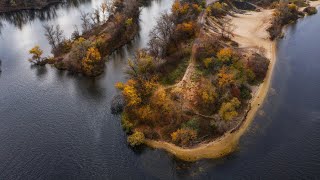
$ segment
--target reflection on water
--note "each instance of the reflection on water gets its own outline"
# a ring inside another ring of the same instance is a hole
[[[117,92],[113,85],[117,82],[126,80],[125,71],[127,58],[132,56],[136,49],[145,47],[148,41],[148,33],[155,24],[155,19],[165,10],[170,9],[173,0],[152,1],[148,7],[142,9],[139,36],[130,44],[109,57],[104,74],[94,79],[87,78],[79,75],[57,70],[48,65],[44,67],[32,67],[28,61],[28,49],[36,44],[40,45],[47,55],[50,51],[50,47],[43,33],[42,23],[60,24],[67,36],[72,33],[74,25],[79,25],[79,10],[90,11],[104,0],[93,0],[91,1],[81,1],[77,6],[69,7],[61,5],[48,15],[30,15],[30,17],[20,17],[21,22],[0,21],[3,25],[0,41],[0,59],[2,59],[2,73],[0,79],[0,179],[144,179],[288,179],[289,177],[319,179],[320,175],[319,144],[320,119],[319,104],[320,78],[319,47],[320,36],[312,36],[320,31],[319,15],[309,17],[289,30],[288,37],[280,41],[278,59],[272,86],[275,93],[271,93],[264,104],[263,114],[257,116],[247,134],[242,138],[238,151],[224,158],[217,160],[204,160],[193,163],[182,162],[161,150],[143,149],[133,150],[127,146],[125,133],[121,130],[120,117],[110,114],[110,103],[112,98]],[[50,17],[50,19],[41,19],[41,17]]]
[[[3,22],[7,22],[11,24],[20,29],[26,24],[38,19],[42,22],[46,22],[53,19],[58,17],[58,10],[63,8],[63,9],[67,11],[74,8],[78,8],[81,4],[89,3],[92,1],[90,0],[67,0],[67,1],[63,3],[53,4],[40,10],[28,10],[18,11],[12,12],[0,13],[0,34],[3,27]]]

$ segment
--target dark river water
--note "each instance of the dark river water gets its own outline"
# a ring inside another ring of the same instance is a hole
[[[289,28],[286,37],[278,43],[278,60],[275,70],[271,89],[263,106],[246,134],[241,140],[238,150],[227,157],[216,160],[204,160],[193,163],[182,162],[163,151],[146,148],[139,150],[133,150],[127,146],[125,133],[121,129],[119,116],[110,114],[110,101],[117,92],[113,85],[117,82],[127,80],[124,71],[126,64],[126,59],[132,55],[136,49],[145,47],[148,40],[148,33],[162,11],[170,9],[173,0],[161,0],[153,1],[141,11],[141,32],[134,42],[113,55],[107,63],[105,74],[95,79],[91,79],[57,70],[51,67],[32,67],[28,61],[28,50],[37,43],[49,54],[50,48],[43,34],[42,23],[60,24],[67,36],[72,33],[74,25],[80,25],[79,11],[89,11],[100,4],[103,0],[74,0],[70,5],[55,5],[43,11],[5,14],[0,16],[1,33],[0,38],[0,58],[2,62],[2,72],[0,76],[0,179],[272,179],[320,179],[320,171],[320,50],[319,46],[320,38],[320,15],[309,17]]]

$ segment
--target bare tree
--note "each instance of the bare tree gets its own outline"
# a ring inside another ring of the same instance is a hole
[[[60,25],[56,25],[55,30],[55,36],[56,42],[58,45],[62,43],[65,39],[65,36],[62,34],[64,33],[62,29],[61,30]]]
[[[55,32],[54,27],[55,26],[46,24],[44,25],[43,26],[45,30],[45,35],[47,39],[49,42],[49,43],[52,47],[52,49],[56,49],[57,45],[57,42],[55,40]]]
[[[225,17],[226,18],[222,18],[221,21],[221,36],[225,38],[231,38],[229,37],[233,36],[233,32],[235,28],[235,27],[231,22],[231,18]]]
[[[154,28],[150,33],[150,40],[148,44],[149,46],[149,50],[151,54],[157,57],[162,57],[166,55],[166,50],[170,42],[173,41],[173,37],[175,26],[175,25],[172,19],[172,16],[166,12],[161,15],[161,16],[157,22],[157,24]]]
[[[80,11],[80,17],[82,22],[82,26],[83,32],[87,32],[88,31],[92,28],[92,24],[90,18],[90,13],[86,13],[82,11]]]
[[[65,41],[65,36],[63,35],[63,31],[60,27],[60,25],[55,25],[57,26],[45,24],[43,26],[45,30],[45,35],[49,43],[52,47],[52,52],[56,52],[56,51],[61,43]]]

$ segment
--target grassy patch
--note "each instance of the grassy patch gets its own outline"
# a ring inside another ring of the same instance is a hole
[[[189,63],[189,57],[186,57],[179,63],[173,67],[167,69],[172,69],[171,71],[167,72],[167,74],[165,76],[161,77],[160,82],[164,85],[172,85],[181,80],[182,79],[187,68]]]

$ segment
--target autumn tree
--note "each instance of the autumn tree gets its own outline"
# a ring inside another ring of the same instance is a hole
[[[29,53],[33,56],[28,60],[31,62],[35,64],[37,64],[41,63],[42,59],[43,60],[42,56],[43,52],[40,48],[39,46],[37,46],[33,47],[33,48],[29,50]]]
[[[222,64],[226,64],[230,65],[232,61],[233,53],[232,49],[230,48],[224,48],[220,50],[217,54],[217,59],[218,63]]]
[[[238,114],[237,110],[240,106],[241,105],[240,101],[236,98],[231,99],[229,102],[224,102],[220,108],[219,113],[220,117],[224,120],[226,121],[230,121],[231,120],[237,116],[238,116]]]
[[[184,146],[191,144],[195,139],[196,141],[197,136],[197,132],[195,130],[187,128],[182,128],[172,133],[171,134],[171,138],[174,143]]]
[[[85,74],[90,76],[94,76],[100,73],[101,73],[102,59],[100,53],[97,48],[93,47],[90,47],[87,51],[86,56],[82,61],[82,67]]]
[[[187,39],[194,36],[196,31],[196,27],[194,23],[192,22],[184,22],[182,23],[177,25],[175,32],[177,39],[178,37],[178,42],[181,38],[182,40]]]
[[[207,7],[207,12],[211,15],[217,17],[221,17],[226,15],[227,13],[227,11],[223,8],[226,8],[227,5],[223,3],[217,2],[216,2],[211,5],[212,6]]]
[[[142,101],[141,97],[140,96],[138,89],[136,88],[137,86],[137,81],[132,79],[129,79],[125,84],[123,83],[118,83],[117,82],[116,87],[122,91],[122,93],[125,98],[126,102],[126,106],[130,107],[131,106],[135,106],[139,105]]]
[[[139,50],[141,51],[137,51],[135,56],[133,59],[129,59],[128,62],[128,67],[127,74],[129,74],[131,78],[137,79],[148,80],[152,79],[152,75],[154,74],[156,66],[154,57],[150,56],[145,50]]]
[[[211,111],[215,109],[214,105],[217,99],[218,95],[216,92],[215,88],[209,80],[204,79],[204,80],[201,81],[201,85],[200,86],[197,90],[197,106],[203,111],[208,112],[206,111]]]
[[[228,71],[228,70],[225,66],[223,67],[219,70],[218,77],[218,84],[220,88],[224,88],[231,85],[234,81],[234,75]]]
[[[145,139],[145,137],[143,133],[139,131],[135,131],[132,135],[128,136],[127,140],[130,145],[134,147],[137,146],[138,146],[144,143]]]
[[[249,60],[247,64],[248,68],[254,73],[254,76],[257,81],[262,81],[265,77],[267,73],[270,61],[265,57],[261,55],[257,54],[254,54]]]

